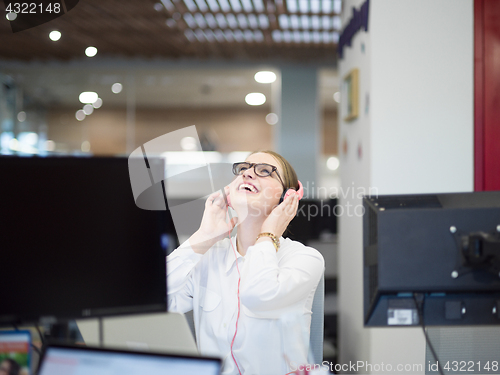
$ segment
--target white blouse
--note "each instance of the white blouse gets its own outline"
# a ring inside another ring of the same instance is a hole
[[[312,305],[314,294],[324,269],[324,259],[317,250],[290,239],[280,238],[280,248],[277,253],[271,241],[262,241],[248,248],[245,257],[236,252],[236,237],[218,242],[203,255],[195,253],[187,241],[167,257],[168,310],[184,313],[193,310],[197,344],[201,354],[222,357],[224,361],[223,374],[239,374],[230,351],[238,313],[238,275],[236,260],[241,274],[240,289],[240,314],[233,352],[241,373],[249,375],[284,375],[295,369],[298,365],[307,363]]]

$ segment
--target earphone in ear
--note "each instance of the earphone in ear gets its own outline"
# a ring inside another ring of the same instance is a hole
[[[280,199],[279,204],[280,204],[289,196],[296,191],[293,189],[286,189],[288,190],[284,191]],[[299,185],[299,189],[296,192],[298,195],[299,200],[302,199],[304,193],[303,186],[300,181],[298,181]]]

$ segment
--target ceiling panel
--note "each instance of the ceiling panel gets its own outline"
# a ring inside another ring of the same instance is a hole
[[[0,59],[31,60],[70,60],[84,58],[84,49],[94,45],[99,51],[95,59],[106,57],[136,57],[181,59],[185,58],[259,61],[284,60],[334,64],[336,57],[336,48],[339,36],[341,0],[150,0],[80,0],[77,6],[66,14],[45,24],[15,33],[11,29],[11,23],[20,22],[20,18],[10,21],[4,17],[0,17]],[[49,40],[48,35],[53,29],[62,32],[62,38],[56,42]],[[5,11],[1,2],[0,10]]]

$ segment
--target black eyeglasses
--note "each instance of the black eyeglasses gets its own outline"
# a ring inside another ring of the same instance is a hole
[[[272,165],[264,163],[256,163],[241,162],[233,164],[233,171],[234,175],[241,175],[246,170],[253,168],[256,175],[262,177],[266,177],[271,176],[272,173],[275,172],[283,186],[284,186],[283,180],[281,178],[276,167]]]

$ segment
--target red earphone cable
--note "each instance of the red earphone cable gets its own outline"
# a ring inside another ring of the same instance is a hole
[[[228,237],[230,241],[235,256],[236,266],[238,274],[237,299],[238,297],[238,309],[236,323],[235,331],[231,344],[230,348],[231,352],[231,355],[240,375],[242,375],[238,364],[235,358],[233,351],[233,347],[237,332],[238,328],[238,323],[240,315],[240,286],[241,276],[238,265],[238,258],[233,244],[230,236],[231,230],[229,230],[228,233]],[[227,206],[227,213],[229,209]]]

